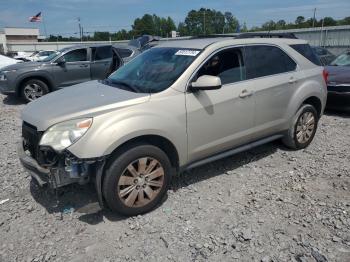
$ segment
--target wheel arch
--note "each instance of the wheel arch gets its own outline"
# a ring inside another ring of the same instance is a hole
[[[53,84],[51,80],[47,77],[42,75],[29,75],[24,77],[23,77],[19,80],[18,81],[16,87],[16,92],[17,96],[19,96],[24,83],[30,80],[35,79],[39,80],[45,83],[48,87],[51,93],[52,90],[53,92]]]
[[[164,151],[169,158],[170,161],[173,167],[177,169],[179,168],[179,156],[178,151],[173,143],[168,139],[163,136],[157,135],[141,135],[128,140],[119,145],[119,146],[112,151],[109,158],[115,156],[119,154],[128,147],[135,145],[142,144],[140,143],[145,143],[153,145],[159,148]]]
[[[322,103],[320,99],[317,97],[315,96],[311,96],[309,97],[303,101],[302,105],[305,104],[309,104],[315,107],[316,110],[318,115],[318,117],[319,119],[322,114]]]

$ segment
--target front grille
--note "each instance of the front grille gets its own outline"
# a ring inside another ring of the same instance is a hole
[[[38,132],[36,127],[25,122],[23,122],[22,127],[22,133],[24,150],[28,150],[31,154],[32,157],[38,161],[39,157],[39,144],[42,134],[42,132]]]

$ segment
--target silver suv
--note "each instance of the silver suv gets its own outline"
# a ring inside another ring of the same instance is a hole
[[[87,82],[55,92],[28,104],[23,111],[23,142],[20,146],[20,158],[22,163],[39,184],[57,188],[73,183],[95,182],[100,204],[125,215],[135,215],[147,212],[154,208],[165,195],[172,176],[177,173],[280,138],[285,145],[293,149],[302,149],[309,145],[314,136],[326,103],[326,75],[317,62],[306,41],[286,38],[221,38],[194,39],[164,42],[140,55],[119,69],[106,80]]]

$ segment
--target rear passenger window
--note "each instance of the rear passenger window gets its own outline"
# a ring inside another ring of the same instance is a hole
[[[102,47],[97,47],[95,53],[95,59],[93,60],[97,61],[111,58],[112,56],[112,51],[110,46],[106,46]]]
[[[272,46],[248,46],[245,48],[246,52],[247,78],[248,79],[252,79],[260,77],[278,74],[293,71],[296,69],[296,63],[283,51],[279,48]]]
[[[240,81],[245,80],[245,68],[243,60],[242,50],[238,48],[234,48],[232,49],[228,49],[220,52],[216,54],[207,61],[198,72],[197,77],[204,75],[218,76],[220,78],[223,85]]]
[[[310,61],[316,65],[322,66],[319,58],[315,52],[318,50],[313,51],[311,47],[307,44],[297,44],[295,45],[290,45],[291,47],[306,58]],[[320,55],[322,55],[321,53]]]

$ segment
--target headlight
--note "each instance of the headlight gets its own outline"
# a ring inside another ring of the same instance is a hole
[[[5,81],[7,79],[5,74],[2,72],[0,72],[0,81]]]
[[[81,138],[85,134],[92,124],[92,118],[87,118],[81,119],[72,120],[60,123],[53,126],[48,129],[44,134],[41,139],[39,144],[43,146],[51,146],[55,151],[60,151],[68,147]]]
[[[5,81],[7,79],[6,74],[11,73],[13,73],[17,71],[17,69],[13,69],[15,70],[10,70],[0,71],[0,81]]]

